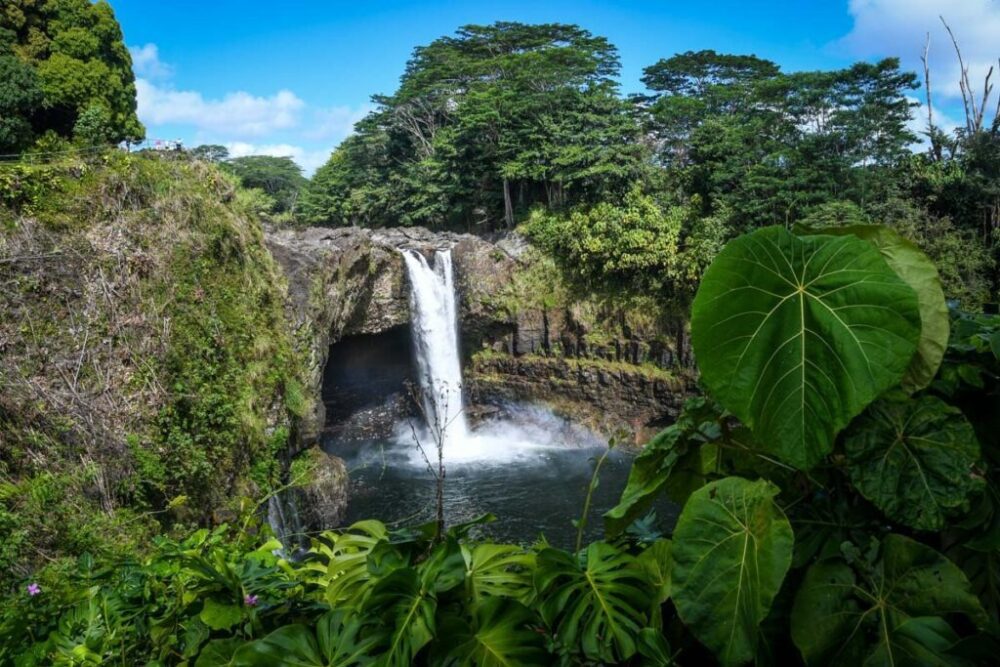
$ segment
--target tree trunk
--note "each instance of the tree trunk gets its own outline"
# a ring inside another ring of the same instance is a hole
[[[504,207],[505,222],[508,229],[514,229],[513,208],[509,180],[505,177],[503,181]]]

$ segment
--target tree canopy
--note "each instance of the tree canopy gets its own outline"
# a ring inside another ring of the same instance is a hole
[[[302,169],[289,157],[279,157],[263,155],[257,155],[231,159],[226,162],[227,167],[239,178],[244,187],[260,189],[275,200],[275,212],[293,212],[297,205],[300,194],[307,181],[302,174]],[[208,154],[217,158],[221,155],[215,147],[208,146]]]
[[[136,114],[136,90],[130,55],[124,43],[121,29],[109,4],[103,0],[93,3],[88,0],[7,0],[0,9],[0,151],[10,152],[24,149],[36,138],[49,131],[65,138],[77,138],[88,144],[112,143],[141,140],[146,133]]]
[[[501,22],[486,26],[466,25],[452,37],[444,37],[414,51],[395,94],[374,96],[378,108],[358,125],[356,135],[344,143],[317,174],[303,207],[310,220],[343,223],[513,226],[515,212],[540,202],[551,206],[598,199],[608,192],[624,192],[640,168],[636,126],[626,102],[619,97],[616,79],[619,69],[617,50],[606,40],[576,26],[560,24],[531,25]]]

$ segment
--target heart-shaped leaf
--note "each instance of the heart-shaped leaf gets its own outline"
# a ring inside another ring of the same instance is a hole
[[[822,230],[803,230],[809,233],[818,233],[835,235],[852,234],[873,244],[896,274],[914,289],[918,298],[921,320],[921,334],[917,349],[902,381],[903,388],[910,393],[928,386],[935,376],[943,358],[948,343],[950,328],[948,307],[938,271],[929,257],[915,245],[890,228],[880,225],[854,225],[845,227],[826,228]]]
[[[832,450],[835,436],[876,397],[900,381],[914,355],[920,335],[920,315],[916,292],[896,275],[873,245],[852,235],[836,237],[827,235],[796,236],[780,227],[768,227],[730,241],[707,270],[692,307],[692,342],[704,383],[723,405],[752,429],[756,440],[775,455],[801,469],[809,469]]]
[[[891,519],[920,530],[940,530],[948,516],[968,510],[971,498],[984,488],[984,479],[974,469],[979,460],[980,450],[973,428],[959,410],[932,396],[910,397],[899,391],[876,402],[851,425],[844,438],[844,445],[849,463],[849,472],[853,486]]]
[[[819,562],[810,567],[797,594],[791,617],[791,636],[808,664],[829,665],[897,665],[901,664],[942,665],[962,664],[944,654],[953,643],[954,633],[944,618],[952,614],[963,614],[979,626],[986,622],[986,615],[961,570],[938,552],[912,539],[892,534],[884,539],[880,558],[872,564],[857,560],[853,567],[839,558]]]
[[[758,639],[758,627],[767,615],[791,562],[793,547],[793,533],[788,520],[772,500],[780,490],[765,480],[751,481],[736,477],[729,477],[708,484],[691,495],[680,516],[673,535],[672,549],[673,563],[673,599],[680,617],[697,638],[714,652],[723,665],[738,665],[754,658]]]

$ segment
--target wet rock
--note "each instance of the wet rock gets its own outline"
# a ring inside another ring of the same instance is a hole
[[[343,459],[327,454],[316,446],[300,454],[298,461],[292,467],[293,480],[297,480],[299,474],[305,477],[290,490],[299,523],[308,531],[321,531],[339,526],[343,520],[348,498],[349,478]]]

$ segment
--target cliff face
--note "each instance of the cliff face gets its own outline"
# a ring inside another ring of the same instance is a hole
[[[608,433],[621,426],[639,435],[645,426],[669,420],[687,384],[675,364],[684,354],[657,316],[572,294],[548,262],[515,236],[492,241],[413,228],[388,230],[328,229],[265,230],[252,199],[212,165],[114,152],[89,162],[20,166],[0,174],[0,486],[0,579],[25,573],[34,561],[109,548],[133,554],[152,533],[174,524],[225,522],[288,476],[289,469],[309,470],[295,496],[306,521],[329,526],[338,523],[347,485],[341,462],[303,450],[316,443],[326,420],[321,394],[330,347],[347,337],[381,336],[397,347],[408,344],[409,294],[400,247],[426,252],[451,247],[456,267],[467,390],[473,401],[487,405],[512,400],[537,401]],[[400,408],[390,406],[376,417],[388,422]]]
[[[489,404],[514,400],[543,403],[608,435],[623,430],[640,442],[655,426],[670,422],[690,387],[686,365],[691,358],[683,339],[683,323],[675,325],[677,332],[670,331],[670,323],[637,309],[628,310],[573,294],[563,285],[555,269],[516,234],[491,241],[468,235],[435,233],[419,228],[380,230],[310,228],[268,233],[267,245],[287,276],[290,319],[302,357],[308,359],[305,385],[310,404],[299,426],[300,447],[315,442],[325,423],[325,410],[320,395],[330,345],[348,336],[385,333],[409,322],[408,285],[399,251],[402,247],[430,254],[439,249],[452,249],[459,299],[466,388],[474,403]],[[392,420],[383,410],[381,419]]]
[[[229,178],[207,165],[112,152],[90,162],[69,159],[56,165],[18,165],[0,175],[0,439],[0,585],[39,562],[68,554],[140,547],[149,533],[176,522],[207,522],[231,516],[243,497],[257,497],[277,474],[277,451],[283,451],[301,391],[284,312],[283,279],[264,243],[260,221]]]

